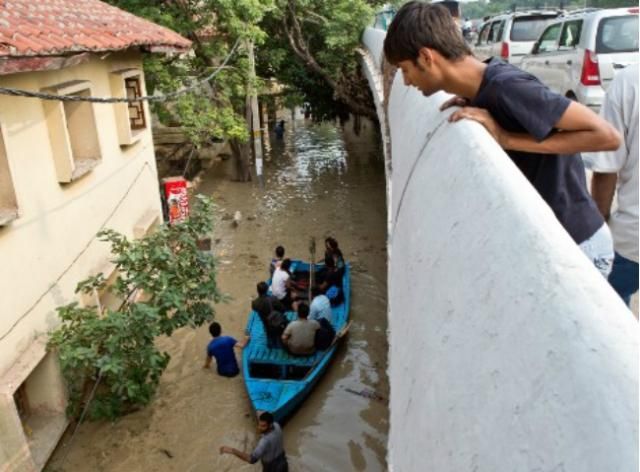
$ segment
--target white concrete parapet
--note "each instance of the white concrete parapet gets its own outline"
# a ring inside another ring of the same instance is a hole
[[[477,471],[634,472],[638,470],[638,328],[636,320],[556,220],[552,212],[493,139],[479,125],[469,122],[447,123],[447,112],[437,110],[446,97],[443,93],[427,98],[403,85],[401,74],[396,75],[388,103],[392,162],[390,214],[389,317],[390,342],[389,373],[391,385],[389,455],[389,469],[399,472],[426,471],[450,472]]]

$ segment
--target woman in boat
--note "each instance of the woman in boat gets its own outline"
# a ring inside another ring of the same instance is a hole
[[[339,245],[336,239],[332,237],[327,237],[325,240],[325,265],[328,265],[328,261],[333,260],[336,269],[339,273],[340,277],[344,276],[345,267],[345,263],[343,255],[339,247]]]

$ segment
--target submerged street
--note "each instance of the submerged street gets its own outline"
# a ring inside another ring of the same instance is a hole
[[[328,370],[304,404],[284,426],[285,446],[292,471],[386,471],[389,384],[387,376],[386,221],[385,185],[382,149],[374,125],[364,121],[359,137],[354,134],[351,121],[343,129],[333,124],[315,125],[308,121],[299,120],[287,123],[283,141],[272,139],[265,158],[265,185],[262,191],[256,183],[232,183],[232,161],[217,161],[205,174],[197,192],[212,196],[218,208],[213,250],[218,260],[220,290],[231,297],[230,302],[216,306],[216,320],[222,324],[223,333],[241,339],[257,282],[268,277],[267,267],[275,246],[284,245],[287,257],[309,259],[309,239],[315,236],[320,260],[325,236],[335,236],[348,262],[352,265],[351,331]],[[63,439],[46,470],[144,471],[248,471],[256,468],[227,455],[221,457],[217,451],[222,443],[250,452],[257,439],[254,421],[241,376],[228,380],[202,368],[206,345],[210,338],[206,325],[194,331],[186,328],[159,342],[172,356],[154,401],[145,409],[122,418],[116,424],[84,423],[69,448],[70,430]],[[236,228],[231,218],[239,210],[243,217]]]

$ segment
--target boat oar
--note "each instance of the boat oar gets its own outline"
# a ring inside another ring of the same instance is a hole
[[[325,354],[317,359],[311,366],[310,368],[302,379],[304,381],[318,364],[325,356],[334,345],[343,337],[347,334],[352,323],[351,319],[341,330],[337,332],[329,347],[325,350]]]
[[[309,293],[308,297],[309,303],[310,305],[312,301],[312,290],[314,285],[315,279],[315,260],[316,246],[315,237],[311,237],[310,242],[309,248],[310,252],[310,258],[309,289]]]

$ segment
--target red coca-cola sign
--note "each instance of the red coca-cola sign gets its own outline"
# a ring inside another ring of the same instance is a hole
[[[189,205],[187,189],[187,181],[181,177],[171,177],[163,179],[163,183],[166,203],[168,208],[169,222],[171,224],[179,223],[184,221],[188,218],[189,212]]]

